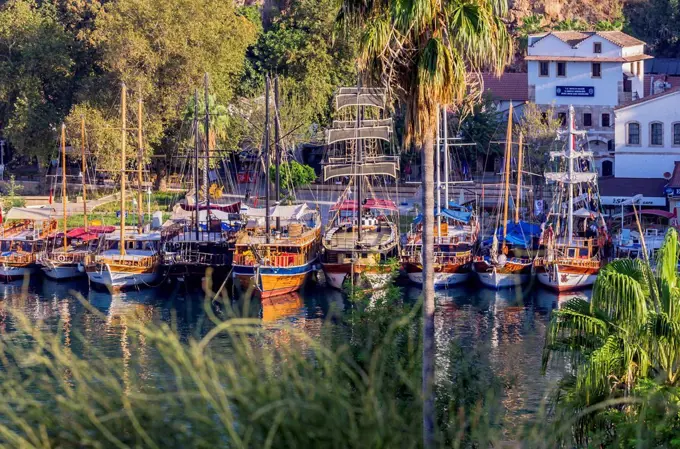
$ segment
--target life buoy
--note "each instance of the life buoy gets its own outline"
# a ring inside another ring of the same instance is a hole
[[[61,262],[65,262],[66,260],[66,259],[65,255],[61,254],[57,256],[57,261]]]

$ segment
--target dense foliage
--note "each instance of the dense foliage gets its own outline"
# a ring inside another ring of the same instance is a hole
[[[680,430],[680,287],[677,265],[679,252],[677,231],[671,227],[657,257],[654,270],[648,261],[624,259],[614,261],[601,270],[595,285],[591,303],[575,298],[568,301],[554,314],[546,339],[544,367],[555,354],[564,353],[570,356],[574,369],[562,382],[557,402],[565,416],[577,416],[573,434],[579,444],[604,444],[608,447],[678,447]]]

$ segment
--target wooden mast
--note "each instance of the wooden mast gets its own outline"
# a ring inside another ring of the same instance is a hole
[[[144,224],[143,207],[142,180],[143,142],[142,115],[143,111],[143,104],[141,94],[141,90],[140,88],[138,103],[138,124],[137,128],[138,134],[137,182],[138,185],[137,200],[138,228],[138,233],[142,234]]]
[[[126,135],[127,131],[126,126],[126,87],[124,82],[121,85],[121,137],[121,192],[120,215],[120,231],[119,252],[121,256],[126,254],[125,247],[125,226],[126,204],[126,194],[125,190],[126,186]]]
[[[81,118],[81,145],[82,179],[82,195],[83,201],[84,223],[84,228],[86,232],[88,229],[88,224],[86,190],[86,177],[87,169],[85,151],[85,118],[83,115]]]
[[[198,141],[199,137],[198,130],[198,121],[197,117],[198,103],[198,90],[195,88],[194,97],[194,117],[193,121],[194,141],[194,173],[195,207],[195,237],[198,242],[199,238],[199,220],[200,216],[199,211],[199,168]]]
[[[64,252],[68,251],[67,250],[67,241],[66,237],[67,229],[67,203],[66,180],[66,154],[65,131],[65,124],[62,124],[61,133],[61,153],[62,159],[61,163],[62,167],[62,197],[63,219],[63,244]]]
[[[523,160],[523,135],[520,131],[518,141],[519,150],[518,148],[517,184],[515,202],[515,223],[519,223],[519,213],[521,193],[522,180]]]
[[[270,182],[269,178],[270,164],[270,159],[269,148],[270,142],[269,138],[270,130],[270,126],[269,122],[270,118],[269,104],[270,96],[270,78],[268,73],[265,79],[265,129],[264,142],[265,174],[264,173],[265,181],[265,206],[266,210],[265,214],[266,236],[266,243],[270,243],[271,230],[270,225]]]
[[[506,248],[506,244],[505,240],[507,233],[508,207],[509,195],[510,168],[511,164],[510,165],[512,142],[512,129],[513,111],[512,102],[510,102],[508,113],[508,123],[506,137],[505,162],[504,174],[505,176],[505,192],[504,199],[503,222],[503,248]]]

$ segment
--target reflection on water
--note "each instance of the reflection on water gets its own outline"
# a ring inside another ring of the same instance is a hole
[[[586,299],[590,297],[591,291],[564,293],[557,293],[542,288],[528,287],[495,291],[489,289],[462,287],[436,292],[435,336],[438,350],[437,372],[445,372],[448,365],[446,349],[454,339],[464,348],[480,350],[482,354],[488,354],[488,364],[497,375],[502,377],[504,385],[504,404],[510,416],[520,418],[511,420],[510,424],[529,418],[538,410],[550,390],[561,377],[564,369],[558,365],[549,367],[545,376],[541,376],[541,360],[545,333],[550,319],[551,311],[570,298],[577,296]],[[422,291],[418,288],[409,287],[406,295],[411,299],[417,298]]]
[[[88,290],[87,282],[58,283],[45,279],[36,279],[25,285],[21,282],[0,285],[0,332],[16,332],[16,321],[8,310],[18,310],[43,329],[58,332],[66,345],[87,359],[102,355],[123,360],[125,377],[133,374],[149,381],[167,374],[154,369],[156,357],[145,338],[131,328],[131,323],[138,321],[157,324],[167,324],[177,331],[183,341],[204,336],[214,326],[207,311],[225,315],[226,309],[237,315],[261,319],[269,340],[277,346],[286,345],[290,340],[290,333],[281,329],[281,323],[303,332],[313,338],[320,336],[323,324],[340,314],[347,306],[342,294],[338,291],[311,284],[300,292],[261,301],[239,298],[229,304],[215,305],[207,302],[200,292],[188,293],[183,290],[143,290],[112,295]],[[437,363],[438,375],[446,375],[448,364],[446,349],[454,339],[464,348],[481,349],[489,358],[479,367],[488,366],[505,381],[504,402],[511,416],[529,417],[536,412],[548,390],[561,376],[561,368],[551,367],[545,377],[540,375],[543,341],[551,311],[576,295],[588,299],[590,292],[558,294],[541,288],[530,288],[495,291],[478,288],[462,287],[437,291],[435,334],[439,351]],[[407,299],[415,301],[422,292],[419,288],[408,286],[403,288]],[[227,339],[217,340],[216,345],[228,345]]]

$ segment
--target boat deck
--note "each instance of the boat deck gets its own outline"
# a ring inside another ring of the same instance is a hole
[[[393,243],[395,239],[393,231],[390,226],[383,226],[378,229],[364,229],[362,232],[362,238],[361,242],[357,242],[358,234],[354,231],[347,231],[341,228],[336,229],[331,231],[331,236],[325,240],[326,248],[334,250],[351,250],[356,249],[358,245],[367,248],[379,248]]]

